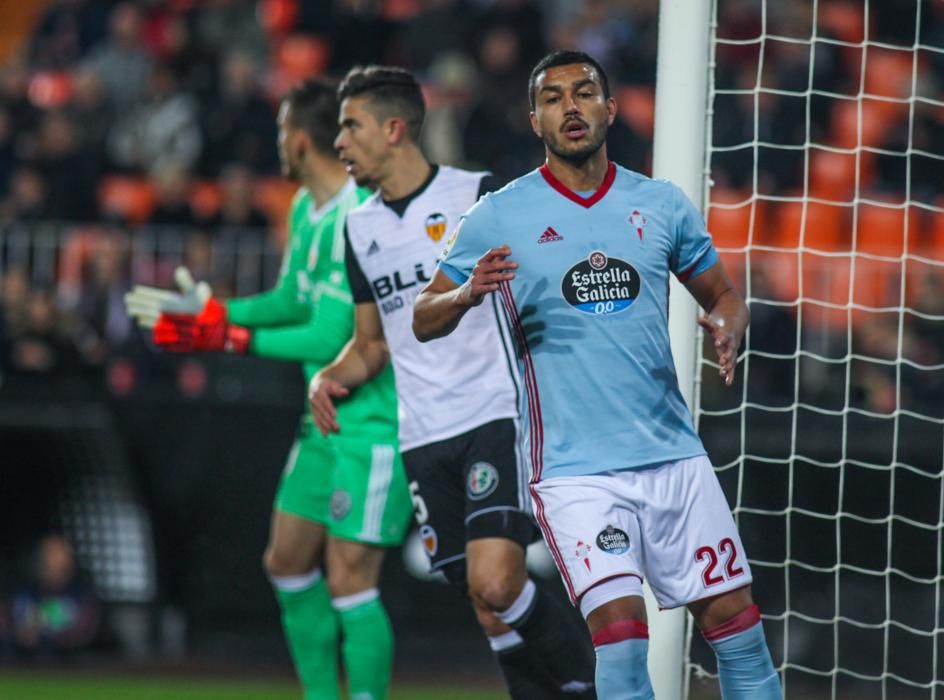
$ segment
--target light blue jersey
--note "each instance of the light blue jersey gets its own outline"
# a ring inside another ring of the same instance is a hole
[[[439,269],[460,285],[486,250],[507,243],[518,266],[515,280],[502,284],[501,295],[517,335],[520,366],[526,381],[522,407],[533,470],[532,480],[642,467],[705,454],[678,386],[671,352],[667,321],[670,271],[684,281],[712,267],[719,260],[699,212],[677,187],[665,181],[655,181],[611,163],[602,187],[586,198],[569,190],[543,166],[480,200],[464,217],[442,259]]]

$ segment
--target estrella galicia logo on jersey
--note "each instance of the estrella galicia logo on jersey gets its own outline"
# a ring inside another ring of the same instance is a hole
[[[473,464],[469,470],[466,483],[468,498],[472,500],[482,500],[494,492],[498,486],[499,480],[499,473],[495,466],[487,462],[481,461]]]
[[[579,311],[594,315],[605,315],[625,310],[635,301],[640,292],[641,278],[636,269],[626,261],[608,256],[600,251],[593,251],[586,260],[582,260],[572,267],[564,274],[561,284],[562,295],[566,301]]]
[[[426,232],[428,237],[435,242],[440,241],[446,232],[447,222],[447,218],[441,213],[436,212],[428,216],[425,223]]]
[[[596,540],[597,547],[605,553],[618,555],[627,552],[630,548],[629,538],[626,532],[607,524],[605,529],[598,533]]]
[[[333,520],[341,520],[350,512],[352,500],[349,493],[339,488],[334,491],[331,498],[330,507]]]
[[[418,531],[425,550],[428,556],[431,557],[435,556],[438,550],[438,536],[434,528],[428,524],[423,524]]]

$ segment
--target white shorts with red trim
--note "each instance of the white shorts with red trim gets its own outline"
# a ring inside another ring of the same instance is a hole
[[[647,580],[661,608],[674,608],[747,585],[752,581],[751,571],[731,512],[708,457],[700,456],[645,469],[614,471],[591,475],[547,478],[531,486],[536,516],[573,602],[577,603],[588,589],[605,581],[629,574]]]

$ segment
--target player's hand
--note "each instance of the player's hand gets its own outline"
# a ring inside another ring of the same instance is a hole
[[[348,389],[338,382],[320,373],[313,377],[309,386],[308,397],[313,418],[320,433],[325,437],[330,433],[340,433],[340,426],[337,420],[337,412],[333,399],[346,397],[350,393]]]
[[[160,347],[177,352],[224,352],[244,354],[248,351],[251,338],[251,330],[227,322],[226,309],[219,301],[211,297],[198,315],[165,312],[160,314],[152,332],[153,341]]]
[[[149,329],[155,326],[161,313],[188,314],[194,316],[200,313],[212,295],[212,290],[206,282],[194,282],[192,275],[186,267],[180,266],[175,271],[174,276],[179,292],[141,285],[137,285],[124,297],[127,314],[136,321],[140,327]]]
[[[720,366],[719,373],[726,386],[731,386],[734,380],[737,362],[737,352],[740,345],[741,339],[730,327],[722,317],[705,314],[698,319],[698,323],[710,336],[718,357]]]
[[[468,280],[462,285],[459,298],[462,304],[468,306],[475,306],[481,304],[487,294],[499,290],[499,283],[514,280],[518,263],[508,259],[512,252],[510,247],[506,244],[496,248],[490,249],[478,260]]]

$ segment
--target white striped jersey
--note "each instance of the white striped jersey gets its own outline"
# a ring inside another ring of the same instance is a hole
[[[448,234],[492,180],[485,172],[471,172],[444,166],[434,166],[429,179],[414,194],[397,201],[385,202],[378,193],[349,213],[346,224],[348,273],[355,303],[376,303],[393,363],[399,406],[399,437],[402,451],[454,437],[496,419],[518,417],[518,375],[506,319],[494,297],[467,313],[459,329],[447,337],[420,344],[412,330],[414,299],[433,276]]]

